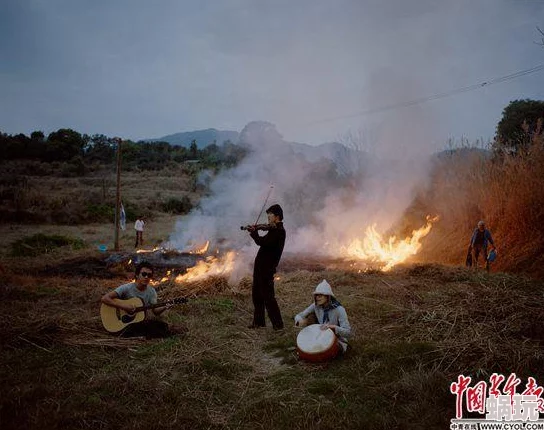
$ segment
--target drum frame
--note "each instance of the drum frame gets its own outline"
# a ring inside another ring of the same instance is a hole
[[[307,352],[302,350],[299,346],[297,341],[296,351],[300,359],[311,362],[321,362],[328,361],[334,358],[339,354],[341,346],[339,344],[338,339],[334,331],[329,328],[326,329],[329,330],[333,333],[333,341],[329,347],[326,350],[318,352]]]

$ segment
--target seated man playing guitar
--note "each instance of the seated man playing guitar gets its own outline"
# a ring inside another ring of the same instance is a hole
[[[157,304],[157,294],[155,290],[149,283],[154,273],[154,268],[149,262],[143,262],[136,266],[134,282],[122,285],[101,297],[102,306],[101,313],[104,326],[109,332],[118,332],[122,337],[143,336],[147,338],[166,337],[172,334],[166,322],[154,319],[148,319],[146,314],[142,314],[136,319],[137,314],[150,308],[156,316],[160,316],[163,312],[171,307],[174,303],[167,303],[163,306]],[[141,300],[129,300],[129,299],[137,298]],[[140,303],[139,307],[134,303]]]

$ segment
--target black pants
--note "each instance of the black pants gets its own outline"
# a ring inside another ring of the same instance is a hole
[[[131,337],[144,336],[148,339],[153,338],[158,338],[167,337],[171,334],[167,323],[163,321],[155,320],[145,320],[138,323],[130,324],[120,333],[120,337]]]
[[[254,274],[252,289],[252,296],[254,307],[254,312],[253,325],[265,327],[265,308],[271,321],[274,329],[282,329],[284,326],[278,304],[275,297],[273,274],[268,276],[258,275]]]
[[[141,231],[136,231],[136,238],[135,247],[138,247],[139,243],[141,245],[143,245],[143,232]]]

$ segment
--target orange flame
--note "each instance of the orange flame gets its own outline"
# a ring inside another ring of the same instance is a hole
[[[187,281],[191,282],[205,279],[211,276],[225,276],[230,274],[234,267],[235,258],[237,254],[235,251],[228,251],[227,253],[220,257],[209,256],[204,260],[199,261],[195,266],[188,268],[186,273],[182,275],[178,275],[175,279],[176,282],[182,282]]]
[[[158,286],[170,280],[171,278],[171,270],[168,270],[165,275],[159,280],[157,280],[153,279],[148,283],[154,287]]]
[[[394,266],[405,261],[409,257],[416,254],[422,246],[420,240],[428,234],[432,228],[432,224],[438,220],[438,216],[432,218],[427,215],[427,222],[425,226],[413,231],[411,237],[407,237],[403,240],[399,240],[393,235],[386,242],[382,236],[376,229],[376,224],[367,227],[363,240],[359,239],[355,239],[345,249],[346,254],[350,257],[354,257],[363,260],[368,260],[374,262],[386,263],[382,268],[383,271],[388,271]]]
[[[210,242],[209,240],[200,248],[199,248],[188,251],[191,254],[203,254],[207,252],[209,247]]]
[[[135,252],[139,254],[142,253],[152,253],[157,251],[158,250],[163,249],[160,247],[155,247],[155,248],[151,250],[139,249]]]

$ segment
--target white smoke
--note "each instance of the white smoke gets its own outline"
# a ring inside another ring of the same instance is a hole
[[[355,164],[361,169],[346,176],[345,170],[326,158],[310,161],[301,153],[296,154],[291,145],[284,141],[274,125],[266,122],[250,122],[240,133],[240,144],[246,146],[250,152],[236,168],[220,172],[211,182],[209,195],[203,198],[198,207],[179,221],[167,245],[182,250],[201,245],[210,239],[210,249],[235,250],[239,253],[235,274],[236,278],[248,273],[257,249],[247,232],[239,230],[242,225],[267,222],[264,210],[276,202],[284,208],[284,224],[288,234],[284,252],[331,255],[355,238],[362,237],[364,229],[371,224],[377,224],[378,231],[385,232],[395,224],[412,201],[416,187],[426,180],[428,163],[431,154],[430,137],[423,132],[426,128],[412,115],[406,115],[401,119],[378,130],[371,152],[362,152],[359,147],[345,148],[348,154],[363,161]]]

